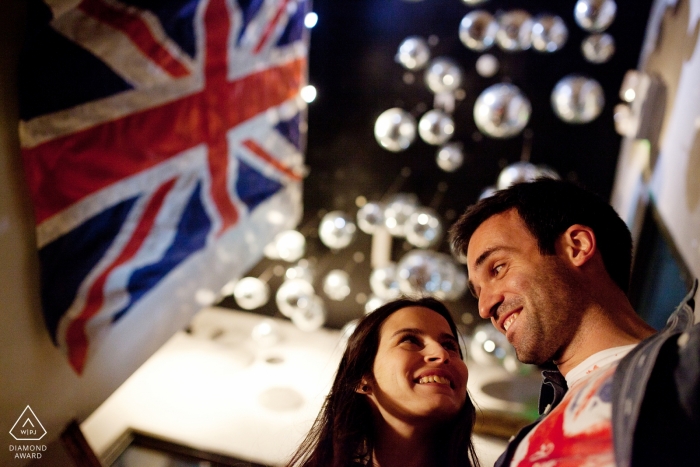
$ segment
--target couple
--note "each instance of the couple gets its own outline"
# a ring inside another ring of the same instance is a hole
[[[466,258],[470,289],[478,300],[479,314],[507,336],[521,361],[540,365],[554,363],[556,370],[545,370],[539,405],[541,417],[516,435],[497,462],[497,466],[700,466],[700,325],[693,325],[694,289],[674,313],[663,330],[656,332],[637,315],[626,297],[631,263],[631,236],[625,224],[605,201],[568,182],[543,179],[502,190],[470,207],[451,229],[452,248]],[[380,307],[361,321],[350,339],[328,398],[310,433],[292,458],[289,466],[319,467],[376,466],[479,466],[471,441],[476,409],[466,393],[467,369],[458,344],[456,326],[445,306],[433,299],[402,299]]]

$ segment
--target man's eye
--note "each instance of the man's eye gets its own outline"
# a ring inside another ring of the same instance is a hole
[[[499,274],[500,272],[504,267],[504,265],[502,264],[498,264],[492,268],[492,273],[495,275]]]

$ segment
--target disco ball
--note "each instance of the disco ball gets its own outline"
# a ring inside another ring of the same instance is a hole
[[[383,227],[385,222],[384,213],[385,208],[383,204],[376,202],[368,202],[357,211],[357,224],[360,230],[368,234],[374,234],[378,228]]]
[[[388,302],[387,300],[375,295],[371,295],[365,304],[364,310],[364,314],[368,314],[374,311],[381,306]]]
[[[302,260],[295,265],[289,268],[285,272],[285,280],[302,279],[310,283],[313,283],[314,276],[314,272],[312,268],[306,260]]]
[[[434,109],[425,113],[421,118],[419,122],[418,129],[420,137],[427,143],[433,145],[441,145],[451,138],[455,129],[453,119],[446,113],[441,110]]]
[[[495,138],[508,138],[516,135],[522,131],[528,123],[531,112],[531,106],[529,100],[514,84],[500,83],[489,87],[482,92],[477,99],[474,106],[474,117],[476,125],[482,133]]]
[[[498,24],[489,12],[482,10],[476,10],[469,13],[462,18],[459,28],[459,37],[463,44],[468,48],[475,51],[483,51],[488,49],[493,45],[498,28]]]
[[[304,236],[299,232],[294,230],[287,230],[277,234],[274,238],[272,242],[265,246],[263,254],[270,259],[279,259],[290,262],[296,261],[305,254],[306,240]]]
[[[533,22],[530,14],[523,10],[512,10],[501,14],[497,17],[498,29],[495,38],[496,44],[502,49],[506,51],[517,51],[526,50],[530,48],[532,41],[532,30]]]
[[[378,143],[387,150],[394,152],[399,152],[408,148],[415,138],[416,134],[416,122],[412,115],[403,109],[397,108],[392,108],[383,112],[377,119],[375,123],[374,130],[375,137]]]
[[[540,175],[536,166],[528,162],[524,162],[516,162],[503,168],[498,177],[496,187],[499,190],[505,189],[516,183],[533,181]]]
[[[472,6],[477,5],[485,2],[489,0],[461,0],[467,5]]]
[[[469,354],[473,360],[479,364],[486,366],[499,366],[508,354],[514,352],[512,345],[508,341],[506,337],[494,328],[489,322],[475,326],[470,343]]]
[[[437,214],[433,209],[426,207],[420,207],[415,210],[406,223],[405,231],[406,235],[406,240],[411,244],[419,248],[428,248],[434,246],[442,239],[443,229],[442,223]]]
[[[250,310],[257,308],[264,305],[268,302],[270,290],[268,284],[257,278],[253,277],[245,277],[238,281],[235,286],[233,291],[233,295],[238,305],[243,309]]]
[[[598,64],[607,62],[615,53],[615,43],[614,38],[609,34],[603,33],[601,34],[594,34],[590,35],[583,40],[581,47],[584,58],[592,63]]]
[[[407,221],[420,204],[416,195],[407,193],[398,193],[391,198],[387,203],[384,212],[385,225],[392,236],[399,237],[405,237],[405,226]]]
[[[385,300],[393,300],[399,297],[401,293],[397,280],[396,273],[396,263],[389,263],[388,265],[376,268],[371,272],[369,279],[370,287],[374,294],[378,297]]]
[[[475,68],[477,72],[481,77],[488,78],[493,77],[498,71],[500,67],[499,60],[492,54],[487,53],[480,56],[477,60],[475,64]]]
[[[441,147],[436,154],[436,162],[439,168],[446,172],[454,172],[462,166],[464,159],[462,145],[457,143],[450,143]]]
[[[493,186],[488,186],[482,190],[478,198],[478,200],[479,200],[492,196],[497,190],[497,188]]]
[[[568,75],[561,79],[555,86],[551,95],[551,104],[556,115],[562,120],[568,123],[581,124],[589,122],[595,119],[602,111],[605,103],[603,90],[600,84],[594,79],[579,75]]]
[[[532,46],[536,51],[550,53],[561,49],[566,43],[568,36],[568,30],[564,22],[561,17],[555,15],[543,14],[535,17],[532,27]]]
[[[430,50],[428,44],[423,38],[416,36],[411,36],[404,39],[400,45],[397,52],[396,59],[402,66],[409,70],[414,70],[423,68],[430,58]]]
[[[401,258],[397,264],[397,277],[400,289],[405,295],[414,296],[428,295],[433,296],[440,291],[442,279],[440,265],[433,252],[424,250],[412,250],[407,253]]]
[[[601,32],[608,28],[615,18],[617,5],[614,0],[578,0],[574,8],[574,18],[577,24],[583,29],[590,32]]]
[[[309,307],[298,308],[293,311],[290,318],[293,323],[301,330],[307,332],[311,332],[317,330],[322,327],[326,320],[326,313],[325,306],[321,298],[317,296],[312,296]]]
[[[283,282],[276,294],[276,303],[278,308],[283,315],[289,317],[297,310],[311,307],[313,298],[315,297],[315,292],[313,286],[308,282],[302,279],[294,279]]]
[[[319,228],[319,237],[323,244],[332,249],[341,249],[346,247],[351,243],[354,238],[356,230],[356,226],[351,217],[341,211],[332,211],[323,216]]]
[[[350,278],[348,273],[342,270],[336,269],[329,272],[324,279],[323,284],[323,292],[331,299],[337,301],[343,301],[350,293]]]
[[[459,88],[462,81],[462,72],[459,66],[451,59],[444,57],[438,57],[431,61],[425,72],[425,80],[426,84],[431,91],[436,94],[451,92]]]
[[[254,326],[251,333],[252,340],[262,347],[269,347],[278,343],[281,339],[281,332],[278,324],[273,319],[267,318]]]

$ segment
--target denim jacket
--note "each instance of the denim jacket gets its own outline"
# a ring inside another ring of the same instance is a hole
[[[612,419],[615,459],[618,467],[666,466],[700,466],[700,324],[694,324],[694,297],[698,284],[697,279],[692,289],[670,317],[662,330],[640,343],[620,361],[613,377],[613,408]],[[545,370],[539,399],[539,419],[520,430],[511,440],[506,450],[495,463],[496,467],[509,466],[519,442],[565,397],[567,386],[564,378],[557,370]]]

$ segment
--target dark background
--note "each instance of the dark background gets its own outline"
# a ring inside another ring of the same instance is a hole
[[[320,219],[327,211],[342,210],[355,217],[359,195],[373,202],[397,192],[414,192],[422,204],[436,209],[447,227],[488,186],[494,184],[502,168],[519,160],[529,151],[529,162],[550,166],[564,178],[577,181],[606,198],[610,197],[621,139],[614,129],[613,108],[620,100],[618,93],[625,71],[636,68],[651,1],[618,1],[616,19],[606,31],[616,40],[616,53],[607,64],[591,64],[583,58],[579,45],[588,34],[574,22],[574,1],[490,1],[471,7],[458,0],[316,0],[312,6],[320,21],[311,31],[309,82],[318,89],[318,97],[309,105],[306,163],[311,171],[304,182],[304,217],[298,229],[308,238],[306,258],[315,270],[314,286],[325,302],[328,313],[327,326],[337,328],[363,313],[362,295],[369,296],[369,266],[370,236],[359,230],[353,243],[342,251],[331,251],[318,240],[317,232]],[[394,153],[381,148],[374,138],[373,129],[376,118],[390,107],[402,107],[418,118],[433,106],[433,94],[425,87],[422,71],[413,72],[414,82],[408,85],[403,78],[407,71],[393,59],[402,40],[411,35],[437,38],[437,44],[431,47],[431,57],[447,56],[458,62],[463,70],[464,99],[457,101],[453,117],[457,128],[452,140],[464,144],[465,160],[461,168],[452,173],[443,172],[435,163],[436,146],[426,144],[418,137],[406,151]],[[540,13],[557,13],[570,30],[566,45],[557,52],[545,54],[532,50],[506,53],[495,46],[486,51],[500,60],[500,70],[493,78],[481,78],[473,67],[480,53],[469,50],[459,41],[458,30],[462,17],[476,8],[495,13],[522,8],[534,16]],[[493,139],[478,132],[472,117],[474,101],[486,87],[501,82],[510,82],[518,86],[530,100],[533,112],[524,133],[509,139]],[[592,122],[579,125],[567,124],[557,118],[551,108],[550,95],[556,82],[573,72],[594,77],[603,87],[606,101],[603,113]],[[351,294],[339,303],[324,296],[320,282],[329,270],[339,268],[351,273]],[[282,279],[279,275],[289,264],[265,259],[249,275],[270,277],[271,301],[257,312],[279,316],[273,296]],[[448,305],[458,318],[464,314],[476,315],[476,301],[467,296]],[[393,240],[393,261],[412,248],[401,239]],[[226,298],[221,305],[235,307],[234,298]],[[449,247],[444,240],[437,249],[448,253]]]

